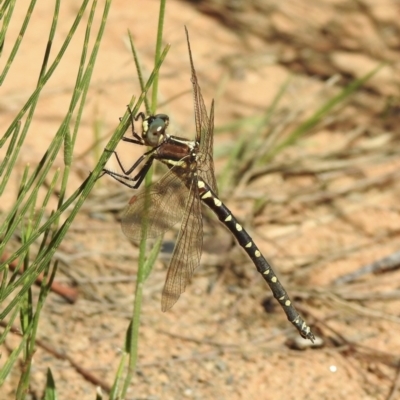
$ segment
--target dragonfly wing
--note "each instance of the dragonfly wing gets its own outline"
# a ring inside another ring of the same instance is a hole
[[[196,140],[200,144],[198,161],[199,165],[200,176],[206,181],[214,192],[217,193],[217,187],[214,173],[213,152],[213,141],[214,119],[214,101],[211,102],[210,117],[208,117],[207,110],[205,104],[197,78],[196,72],[194,66],[187,28],[186,30],[187,40],[191,69],[191,80],[193,88],[196,135]]]
[[[176,302],[186,287],[195,269],[199,265],[202,248],[203,233],[201,207],[201,202],[197,192],[197,180],[193,179],[191,190],[184,213],[180,230],[168,270],[162,296],[162,310],[165,311],[171,308]]]
[[[157,182],[142,190],[137,194],[132,197],[122,214],[122,229],[125,235],[132,241],[138,243],[142,235],[142,229],[146,229],[145,233],[148,238],[155,238],[160,236],[181,220],[185,206],[188,193],[187,189],[179,177],[170,171]],[[144,228],[143,221],[146,220],[146,228]]]
[[[215,176],[214,172],[213,149],[213,141],[214,119],[214,102],[212,102],[211,107],[210,113],[210,117],[206,124],[202,125],[202,131],[207,132],[202,135],[202,140],[200,144],[200,153],[198,158],[199,170],[198,172],[201,178],[203,178],[215,193],[218,194],[217,185]]]

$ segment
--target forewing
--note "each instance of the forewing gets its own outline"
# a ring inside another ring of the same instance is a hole
[[[199,170],[198,171],[200,177],[204,179],[215,193],[218,194],[218,191],[214,172],[213,149],[213,140],[214,118],[214,101],[212,101],[209,121],[208,119],[207,135],[205,135],[206,139],[204,142],[204,149],[200,144],[200,153],[198,159]]]
[[[191,69],[191,81],[193,86],[194,106],[196,130],[196,141],[198,141],[200,145],[198,161],[198,165],[201,177],[206,181],[215,193],[217,193],[216,181],[214,176],[213,153],[213,140],[214,118],[214,101],[212,101],[210,113],[210,117],[208,117],[207,110],[202,96],[200,87],[198,83],[196,72],[194,66],[187,28],[186,33]]]
[[[168,270],[162,296],[162,310],[165,311],[171,308],[176,302],[184,291],[196,267],[199,265],[201,256],[203,235],[201,207],[201,202],[197,193],[196,179],[194,180],[184,213],[180,230]]]
[[[143,226],[143,220],[147,220],[146,236],[149,238],[155,238],[160,236],[181,220],[185,207],[188,191],[181,180],[173,173],[170,171],[157,182],[153,184],[147,189],[140,190],[138,194],[134,195],[122,213],[122,229],[125,235],[132,241],[138,243],[141,238]]]

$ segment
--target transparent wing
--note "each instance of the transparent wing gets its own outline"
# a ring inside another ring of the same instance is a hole
[[[191,188],[189,199],[184,214],[181,227],[168,270],[162,296],[162,310],[165,311],[171,308],[176,302],[184,291],[195,269],[199,265],[202,250],[203,238],[202,218],[201,209],[201,202],[197,192],[197,179],[194,179]]]
[[[208,123],[207,133],[205,143],[206,148],[202,149],[202,147],[200,144],[200,153],[198,159],[198,173],[200,177],[204,179],[215,193],[218,194],[217,185],[215,176],[214,172],[213,149],[213,140],[214,118],[214,101],[212,101],[210,113],[210,117]]]
[[[191,69],[191,81],[193,86],[194,106],[196,130],[196,139],[200,144],[200,153],[198,159],[199,174],[209,185],[216,194],[217,192],[217,187],[214,173],[213,152],[213,140],[214,118],[214,101],[211,105],[210,118],[208,116],[206,107],[201,92],[193,62],[188,33],[188,32],[185,26],[190,61]]]
[[[138,194],[134,195],[122,213],[122,229],[125,235],[133,242],[139,242],[141,238],[142,226],[143,218],[147,221],[146,237],[155,238],[160,236],[181,220],[185,207],[188,194],[188,190],[182,181],[173,173],[169,171],[158,181],[150,186],[147,195],[145,189],[140,190]]]

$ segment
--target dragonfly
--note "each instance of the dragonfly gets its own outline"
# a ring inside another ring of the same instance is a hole
[[[219,199],[214,169],[213,152],[214,100],[208,114],[201,91],[194,66],[188,31],[185,27],[191,72],[191,82],[193,87],[194,107],[196,134],[194,140],[168,134],[169,118],[167,114],[146,115],[141,112],[134,118],[131,111],[132,138],[124,136],[122,140],[129,143],[151,147],[130,168],[125,169],[117,153],[113,152],[123,173],[119,173],[103,168],[103,172],[132,189],[138,189],[155,160],[168,166],[168,171],[160,180],[135,193],[124,210],[121,217],[123,233],[133,242],[139,242],[143,234],[148,238],[158,238],[181,221],[181,225],[168,269],[162,296],[162,310],[166,311],[174,305],[184,291],[200,261],[203,243],[203,230],[202,203],[209,207],[232,234],[250,258],[258,271],[266,282],[288,318],[303,338],[314,340],[314,336],[310,328],[297,311],[270,264],[262,254],[250,236],[224,203]],[[134,123],[141,120],[142,128],[141,134],[135,132]],[[139,168],[138,172],[133,176],[131,174]]]

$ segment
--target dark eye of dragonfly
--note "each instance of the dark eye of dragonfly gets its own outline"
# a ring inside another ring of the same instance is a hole
[[[143,131],[142,136],[145,141],[147,145],[155,147],[159,144],[162,139],[164,139],[165,132],[169,124],[169,117],[165,114],[158,114],[156,115],[147,117],[143,122]]]

